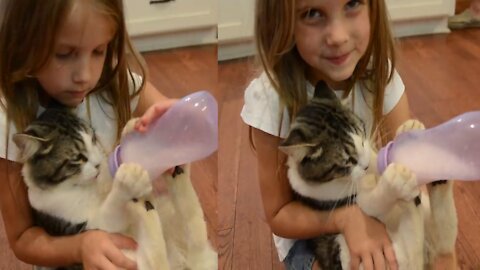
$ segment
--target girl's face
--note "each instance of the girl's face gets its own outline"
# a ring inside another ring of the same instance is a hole
[[[80,104],[90,91],[95,87],[101,76],[106,54],[107,46],[113,37],[114,33],[114,28],[112,24],[105,15],[101,14],[90,5],[88,1],[76,1],[73,6],[70,13],[66,17],[65,21],[60,26],[55,41],[53,52],[49,59],[48,63],[38,72],[34,74],[48,96],[67,106],[75,107]]]
[[[296,46],[299,53],[302,58],[307,64],[307,78],[315,84],[318,80],[324,80],[332,87],[336,89],[341,89],[344,87],[343,82],[351,76],[358,62],[365,52],[368,46],[370,35],[370,27],[368,5],[368,0],[297,0],[296,7],[295,38]]]

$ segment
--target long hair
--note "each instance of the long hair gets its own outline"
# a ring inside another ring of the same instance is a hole
[[[294,40],[295,16],[295,0],[257,0],[255,22],[255,39],[258,52],[258,57],[272,85],[279,95],[282,106],[286,106],[290,115],[294,118],[299,109],[306,104],[307,99],[305,73],[306,69],[306,64],[297,51]],[[348,83],[345,95],[349,94],[356,82],[362,82],[367,90],[372,92],[374,97],[373,103],[374,127],[381,123],[385,88],[392,78],[395,65],[395,55],[394,42],[389,25],[386,7],[384,0],[369,0],[368,4],[370,25],[370,37],[369,44],[365,53],[359,61]]]
[[[22,130],[35,118],[39,105],[38,91],[41,87],[36,79],[28,75],[34,74],[47,64],[52,54],[58,29],[69,13],[75,1],[85,1],[95,6],[95,10],[108,17],[115,27],[115,34],[107,47],[105,62],[101,76],[93,91],[98,91],[101,97],[114,108],[117,118],[117,138],[119,137],[123,126],[131,116],[130,99],[143,89],[146,79],[146,70],[142,59],[138,53],[133,49],[126,30],[124,10],[122,0],[6,0],[3,22],[0,31],[0,104],[7,113],[7,118],[14,123],[17,130]],[[134,82],[132,75],[133,70],[143,78],[141,86],[134,86],[136,90],[132,95],[129,91],[129,75]]]

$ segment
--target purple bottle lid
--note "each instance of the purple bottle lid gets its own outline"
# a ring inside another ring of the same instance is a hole
[[[387,145],[379,150],[377,158],[377,167],[378,173],[383,173],[383,172],[386,168],[390,162],[389,157],[389,152],[392,147],[393,147],[394,143],[393,141],[390,141]]]
[[[121,148],[119,144],[109,156],[108,160],[109,168],[112,177],[113,177],[118,169],[118,168],[122,162],[120,156]]]

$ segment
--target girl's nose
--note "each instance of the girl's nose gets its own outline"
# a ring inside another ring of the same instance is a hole
[[[79,58],[72,75],[73,82],[77,84],[84,84],[89,82],[91,78],[92,73],[91,72],[90,61],[91,60],[86,57],[82,57],[84,58]]]
[[[345,22],[341,19],[334,19],[330,24],[327,31],[326,41],[327,45],[332,46],[338,46],[343,44],[347,42],[349,38],[349,35],[348,28]]]

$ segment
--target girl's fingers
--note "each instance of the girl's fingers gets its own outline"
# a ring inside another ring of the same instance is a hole
[[[360,257],[356,256],[355,257],[351,257],[350,262],[350,269],[353,270],[357,270],[359,269],[360,261]]]
[[[398,268],[397,262],[394,250],[392,245],[386,245],[384,248],[383,253],[384,251],[384,256],[387,262],[387,264],[390,270],[397,270]]]
[[[377,270],[385,270],[386,268],[386,264],[384,255],[382,251],[376,251],[373,255],[374,269]]]
[[[137,247],[137,243],[131,238],[120,234],[112,233],[111,235],[110,233],[110,238],[117,248],[122,249],[136,249]]]
[[[117,248],[114,248],[107,250],[106,256],[115,266],[129,270],[136,270],[137,268],[136,262],[126,257],[120,249],[136,249],[137,245],[135,241],[128,237],[118,234],[111,234],[112,241]]]
[[[117,265],[119,267],[117,267],[110,261],[107,258],[103,257],[101,261],[99,262],[99,266],[95,268],[99,270],[117,270],[118,268],[123,266]]]
[[[145,132],[147,129],[148,125],[152,122],[157,118],[165,113],[172,105],[174,103],[178,100],[175,99],[170,99],[157,103],[149,108],[139,119],[137,123],[135,125],[135,129],[140,132]]]
[[[114,250],[109,250],[106,254],[105,262],[102,262],[102,270],[111,270],[109,269],[115,270],[118,268],[130,270],[136,270],[137,268],[136,262],[133,261],[126,257],[120,250],[116,249]]]
[[[362,256],[362,262],[363,270],[374,270],[374,266],[372,256],[369,254]]]

